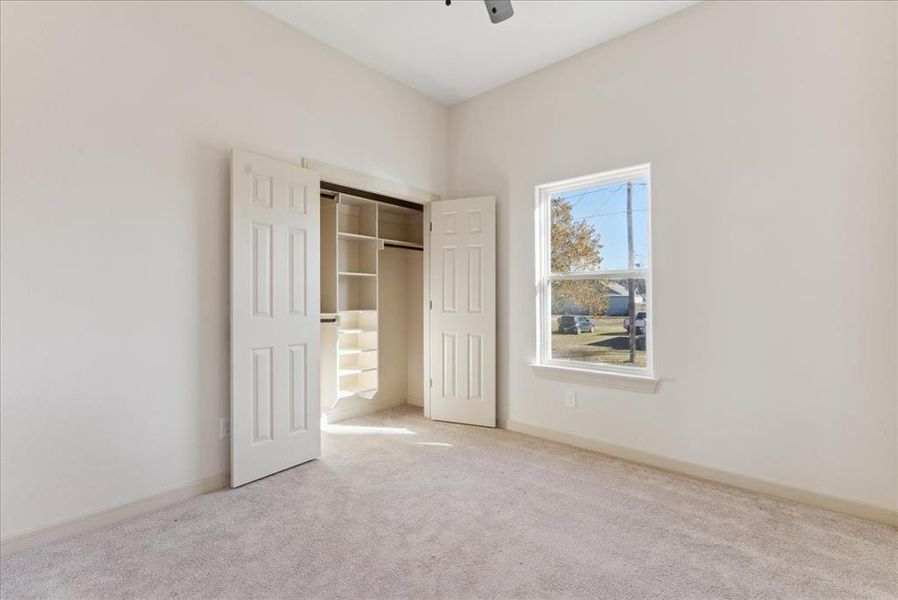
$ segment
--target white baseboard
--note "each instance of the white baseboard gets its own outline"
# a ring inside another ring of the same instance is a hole
[[[831,496],[817,492],[675,459],[550,429],[500,418],[498,427],[560,443],[675,472],[736,487],[841,513],[898,527],[898,510]]]
[[[386,399],[367,402],[335,409],[331,410],[326,413],[326,422],[329,424],[337,423],[341,421],[374,413],[406,404],[405,399]]]
[[[0,555],[6,555],[52,542],[57,540],[112,524],[119,521],[136,517],[185,500],[189,498],[225,488],[229,482],[229,473],[219,473],[191,483],[187,485],[145,498],[108,509],[67,520],[8,537],[0,540]]]

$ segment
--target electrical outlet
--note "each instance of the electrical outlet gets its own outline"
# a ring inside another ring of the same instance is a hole
[[[229,418],[220,418],[220,439],[225,439],[231,436],[231,427]]]
[[[577,397],[576,392],[572,391],[568,391],[565,395],[565,408],[577,408]]]

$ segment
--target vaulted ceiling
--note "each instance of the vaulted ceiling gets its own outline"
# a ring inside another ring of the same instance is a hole
[[[694,1],[513,1],[514,17],[495,25],[490,22],[484,3],[480,0],[454,1],[448,7],[443,0],[414,1],[249,1],[252,5],[290,24],[298,29],[442,103],[452,105],[693,5]]]

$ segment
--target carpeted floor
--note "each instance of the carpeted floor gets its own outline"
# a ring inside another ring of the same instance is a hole
[[[238,489],[206,495],[137,519],[1,559],[0,594],[4,598],[471,598],[778,598],[898,598],[898,532],[893,528],[685,477],[505,431],[430,422],[409,407],[337,424],[324,437],[324,458]]]

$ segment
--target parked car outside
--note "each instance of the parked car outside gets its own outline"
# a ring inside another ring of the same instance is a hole
[[[635,325],[636,323],[636,331],[637,335],[645,335],[647,317],[646,316],[646,312],[641,311],[636,314]],[[630,327],[630,320],[629,316],[624,318],[624,326],[625,330],[629,333]]]
[[[586,332],[591,333],[594,331],[594,324],[588,317],[582,316],[571,316],[567,315],[559,317],[559,333],[569,333],[578,334]]]

